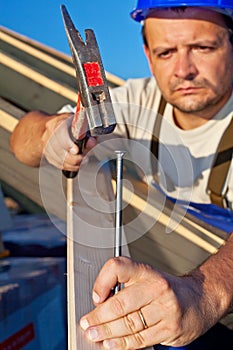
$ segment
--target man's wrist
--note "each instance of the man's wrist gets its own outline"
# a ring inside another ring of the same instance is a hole
[[[189,275],[200,289],[199,290],[202,296],[201,302],[206,312],[209,312],[213,322],[217,322],[229,312],[233,309],[233,283],[232,279],[233,265],[233,238],[232,234],[227,243],[215,254],[211,256],[201,265],[192,271],[191,271]]]

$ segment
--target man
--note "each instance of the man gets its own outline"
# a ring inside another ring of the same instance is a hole
[[[137,20],[144,22],[143,33],[145,44],[145,52],[154,77],[132,81],[112,92],[113,102],[129,104],[128,113],[117,113],[120,127],[115,131],[122,136],[137,140],[144,136],[141,129],[153,133],[154,121],[149,117],[158,111],[161,93],[167,102],[160,132],[159,163],[159,183],[163,191],[171,197],[199,203],[210,203],[207,185],[211,167],[218,144],[232,117],[233,103],[232,89],[233,69],[232,25],[233,13],[233,4],[228,1],[211,1],[211,7],[206,7],[207,3],[198,5],[196,1],[186,1],[187,8],[182,6],[182,1],[173,1],[171,7],[171,1],[140,1],[131,15]],[[232,331],[215,324],[232,309],[233,297],[233,235],[231,234],[223,247],[200,266],[186,276],[176,277],[155,270],[150,267],[123,257],[108,261],[100,272],[93,289],[93,298],[96,308],[81,319],[80,323],[90,341],[103,342],[104,349],[137,349],[156,344],[163,344],[158,346],[178,347],[187,345],[186,349],[218,349],[223,339],[233,340]],[[67,114],[48,116],[40,112],[30,112],[21,122],[12,136],[11,142],[12,148],[18,158],[30,165],[38,166],[43,152],[50,163],[61,168],[77,171],[82,158],[78,153],[78,148],[69,139],[67,129],[68,119]],[[233,193],[232,164],[223,190],[230,209],[232,209]],[[110,291],[119,281],[126,287],[109,299]],[[95,140],[91,137],[87,143],[87,151],[95,145]],[[44,146],[56,129],[57,135],[44,149]],[[37,120],[40,127],[38,133],[33,125]],[[140,105],[135,115],[133,105]],[[192,167],[191,177],[186,174]],[[61,162],[61,148],[64,156]],[[153,112],[147,114],[145,108]],[[150,147],[149,142],[145,142],[146,147]],[[148,141],[147,136],[142,141]]]

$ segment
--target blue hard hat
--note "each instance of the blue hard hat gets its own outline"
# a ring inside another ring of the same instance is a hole
[[[191,6],[189,7],[195,6],[200,7],[211,8],[226,15],[227,15],[233,19],[233,0],[138,0],[137,5],[130,14],[133,19],[139,22],[143,21],[146,18],[149,11],[154,8],[166,8],[170,7]]]

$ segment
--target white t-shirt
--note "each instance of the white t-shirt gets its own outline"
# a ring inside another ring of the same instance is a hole
[[[159,183],[163,190],[171,197],[184,200],[200,203],[210,203],[210,199],[207,191],[207,184],[211,166],[215,155],[218,144],[224,131],[230,122],[233,115],[233,94],[227,103],[215,117],[203,125],[191,130],[183,130],[177,127],[174,123],[171,105],[167,104],[164,113],[160,134],[159,159],[159,171],[158,175]],[[104,147],[97,148],[96,152],[100,158],[111,157],[111,153],[117,148],[126,149],[129,159],[141,168],[141,175],[146,182],[153,182],[151,163],[151,154],[150,150],[152,134],[160,100],[161,94],[156,84],[155,77],[140,79],[129,79],[124,86],[118,87],[111,90],[111,94],[117,121],[117,126],[113,134],[104,136],[100,138]],[[233,177],[232,173],[233,161],[232,163],[226,183],[227,198],[232,207],[233,199]],[[112,139],[117,135],[121,136],[121,142]],[[66,106],[63,112],[73,110],[70,106]]]

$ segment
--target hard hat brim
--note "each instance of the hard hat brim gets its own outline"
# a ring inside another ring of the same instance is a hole
[[[190,0],[183,1],[175,0],[155,0],[150,1],[144,0],[145,1],[139,0],[137,7],[132,10],[130,14],[133,19],[138,22],[144,21],[147,17],[149,12],[153,9],[158,9],[183,6],[194,7],[208,8],[226,15],[233,19],[233,0],[205,0],[205,2],[198,0],[194,1]]]

